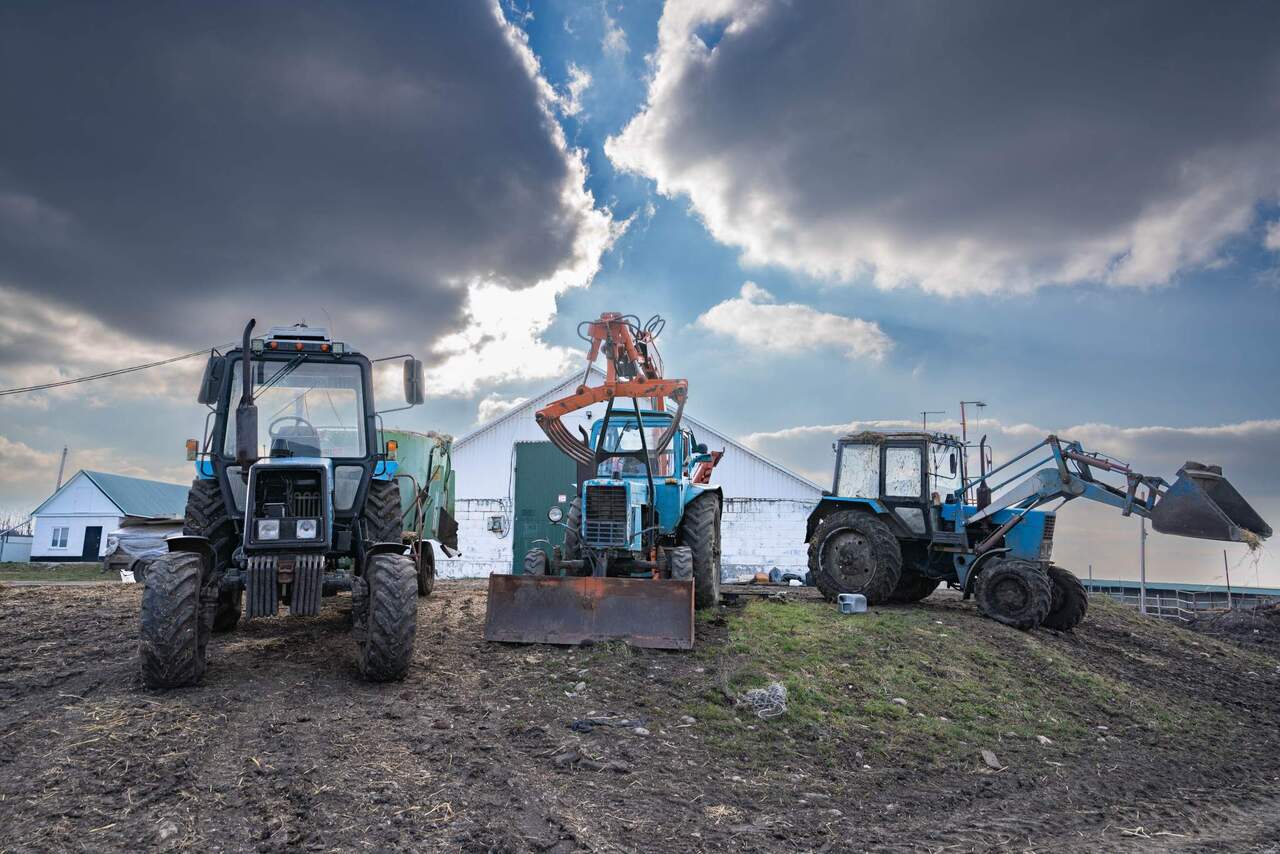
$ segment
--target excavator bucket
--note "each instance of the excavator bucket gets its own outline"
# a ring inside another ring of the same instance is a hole
[[[1256,543],[1271,536],[1272,530],[1223,475],[1221,466],[1208,466],[1188,461],[1178,472],[1178,478],[1158,501],[1151,513],[1152,526],[1158,532],[1204,539]]]
[[[490,576],[484,637],[488,641],[577,645],[589,642],[622,640],[635,647],[688,650],[694,645],[694,597],[692,580],[642,579],[495,574]]]

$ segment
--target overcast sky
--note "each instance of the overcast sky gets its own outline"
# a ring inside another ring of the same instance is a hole
[[[817,480],[829,480],[831,438],[856,421],[914,422],[925,408],[957,418],[959,399],[985,399],[983,430],[1007,456],[1053,429],[1170,477],[1185,458],[1218,463],[1274,525],[1280,516],[1280,6],[1271,2],[940,3],[752,0],[652,3],[505,0],[497,3],[5,4],[0,18],[0,386],[78,376],[233,340],[250,314],[265,323],[332,323],[340,337],[375,355],[412,349],[428,361],[431,399],[400,423],[461,433],[577,366],[576,322],[608,309],[669,318],[662,345],[670,372],[689,377],[696,416]],[[181,442],[204,423],[193,396],[200,365],[190,362],[121,379],[0,400],[0,508],[30,509],[50,491],[64,443],[72,465],[185,481]],[[1059,558],[1083,575],[1134,577],[1138,537],[1134,521],[1071,506],[1061,513]],[[1156,575],[1221,580],[1221,547],[1155,536]],[[1253,581],[1280,586],[1280,560],[1229,549],[1229,561]]]

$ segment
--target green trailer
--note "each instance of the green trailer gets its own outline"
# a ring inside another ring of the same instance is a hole
[[[434,586],[435,574],[434,553],[430,541],[438,542],[445,554],[452,556],[458,554],[457,525],[453,515],[455,504],[455,476],[451,458],[452,436],[432,431],[425,433],[396,429],[385,429],[381,432],[388,446],[395,448],[396,478],[400,484],[401,517],[403,521],[403,538],[410,545],[417,572],[419,596],[427,596]]]

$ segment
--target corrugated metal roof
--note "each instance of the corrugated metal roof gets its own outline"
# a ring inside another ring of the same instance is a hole
[[[161,517],[180,518],[184,516],[189,487],[181,485],[89,470],[81,470],[125,515],[149,518]]]

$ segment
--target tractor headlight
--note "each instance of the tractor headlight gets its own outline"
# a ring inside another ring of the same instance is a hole
[[[563,512],[559,506],[553,506],[548,510],[547,517],[551,523],[559,523],[563,517]]]
[[[301,539],[315,539],[318,535],[318,527],[317,520],[313,519],[299,519],[296,524],[296,538]]]
[[[278,540],[280,535],[280,522],[276,519],[260,519],[257,523],[257,538],[260,540]]]

